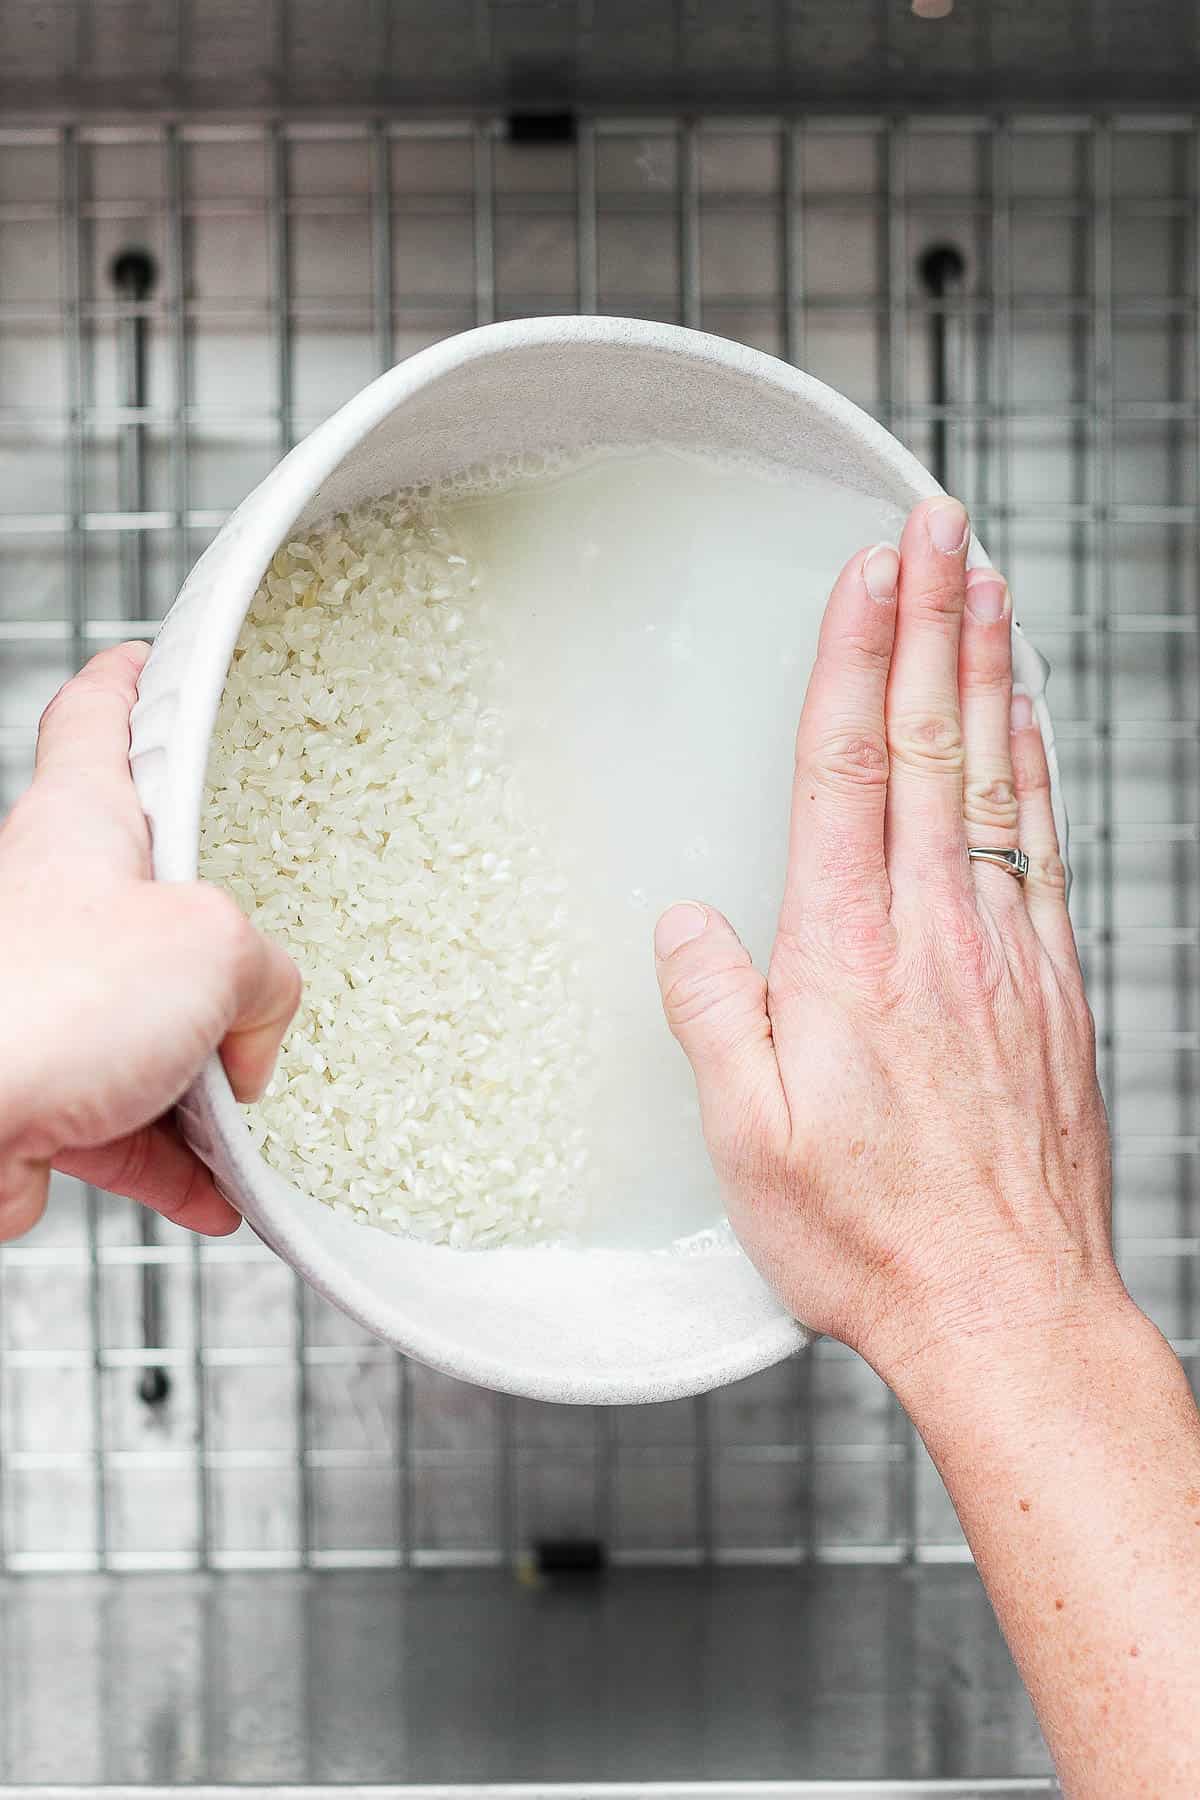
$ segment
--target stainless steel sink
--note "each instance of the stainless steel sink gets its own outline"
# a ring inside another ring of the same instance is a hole
[[[782,1793],[1047,1793],[1048,1760],[1034,1719],[972,1569],[628,1570],[536,1582],[493,1571],[26,1578],[9,1582],[4,1593],[3,1780],[22,1793],[35,1783],[174,1788],[276,1786],[318,1793],[346,1783],[440,1792],[517,1784],[564,1793],[737,1792],[739,1783],[780,1784]]]
[[[890,1800],[979,1800],[1000,1795],[1010,1800],[1029,1800],[1061,1792],[1051,1780],[1030,1782],[999,1780],[978,1782],[935,1781],[848,1783],[708,1783],[532,1784],[404,1786],[371,1785],[303,1786],[146,1786],[62,1787],[14,1790],[0,1787],[0,1796],[19,1792],[33,1800]]]
[[[27,780],[37,712],[72,667],[104,642],[152,632],[184,573],[236,503],[294,441],[383,367],[447,333],[497,317],[572,310],[636,313],[714,330],[799,362],[880,416],[965,497],[1055,670],[1052,694],[1073,837],[1075,915],[1099,1026],[1101,1073],[1117,1135],[1115,1224],[1125,1278],[1194,1373],[1200,1354],[1197,1212],[1200,859],[1196,243],[1200,164],[1193,9],[1178,0],[978,0],[937,25],[914,20],[908,0],[844,0],[837,7],[752,0],[338,0],[0,0],[0,809]],[[1050,1793],[1048,1757],[925,1449],[870,1369],[834,1344],[693,1405],[593,1412],[509,1402],[400,1361],[314,1299],[246,1232],[209,1247],[64,1181],[40,1230],[0,1258],[0,1794],[254,1794],[456,1793],[515,1783],[540,1796]],[[611,1573],[528,1587],[511,1570],[543,1536],[602,1540]],[[963,258],[962,279],[936,294],[920,278],[924,257],[947,244]],[[564,111],[540,121],[506,116],[547,92]]]

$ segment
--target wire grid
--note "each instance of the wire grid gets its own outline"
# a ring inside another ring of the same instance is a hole
[[[1195,118],[756,117],[744,120],[667,117],[584,119],[575,144],[515,147],[491,120],[143,125],[0,130],[0,745],[6,801],[25,784],[37,711],[62,678],[100,644],[152,630],[192,561],[239,498],[295,440],[379,369],[449,332],[494,318],[581,309],[668,319],[721,332],[793,360],[848,392],[924,455],[944,424],[951,479],[1014,585],[1023,622],[1057,668],[1052,693],[1073,827],[1074,907],[1098,1020],[1102,1073],[1116,1133],[1117,1235],[1127,1280],[1195,1372],[1200,745],[1196,611],[1200,473],[1198,346],[1200,125]],[[0,1255],[0,1566],[14,1570],[499,1563],[542,1536],[600,1537],[619,1562],[954,1560],[967,1554],[939,1480],[898,1409],[866,1366],[834,1343],[705,1400],[614,1411],[547,1407],[472,1390],[394,1356],[308,1292],[247,1233],[206,1245],[64,1180],[42,1227]],[[920,253],[937,241],[961,248],[968,275],[943,305],[952,358],[948,404],[930,406],[929,301],[915,274]],[[158,283],[144,302],[118,298],[107,273],[112,254],[132,244],[157,259]],[[170,1392],[155,1406],[138,1394],[147,1369],[164,1370]],[[148,1269],[159,1343],[143,1337]]]

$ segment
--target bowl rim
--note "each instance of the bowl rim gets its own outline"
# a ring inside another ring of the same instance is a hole
[[[157,807],[149,797],[152,783],[138,774],[143,702],[133,709],[131,754],[136,780],[152,822],[154,878],[189,882],[197,876],[200,818],[209,745],[236,640],[264,568],[292,527],[348,452],[408,400],[457,370],[507,352],[559,348],[640,350],[739,373],[753,383],[787,394],[852,445],[865,463],[915,502],[944,491],[916,457],[863,409],[828,385],[775,357],[725,338],[675,325],[621,317],[562,314],[479,326],[421,350],[371,381],[292,449],[241,503],[188,575],[179,600],[221,568],[220,599],[208,629],[194,635],[170,733],[172,764]],[[776,1303],[758,1327],[718,1349],[653,1365],[627,1379],[564,1363],[544,1371],[469,1350],[448,1333],[382,1318],[375,1293],[329,1254],[301,1213],[282,1198],[295,1190],[264,1161],[250,1137],[218,1056],[211,1056],[181,1107],[188,1133],[200,1152],[217,1152],[238,1178],[234,1202],[261,1239],[344,1312],[373,1333],[435,1369],[485,1386],[533,1398],[595,1404],[654,1401],[691,1395],[758,1372],[804,1346],[809,1334]],[[1050,729],[1041,694],[1048,665],[1024,638],[1025,654],[1041,666],[1041,683],[1030,682],[1044,733]],[[973,540],[971,561],[985,560],[982,548]]]

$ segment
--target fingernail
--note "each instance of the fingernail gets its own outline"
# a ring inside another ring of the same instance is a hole
[[[1032,699],[1024,692],[1014,691],[1011,708],[1011,730],[1015,732],[1029,728],[1034,722],[1034,712]]]
[[[985,623],[998,622],[1006,613],[1008,604],[1008,586],[999,575],[989,575],[975,579],[967,588],[966,609],[976,620]]]
[[[966,510],[958,500],[947,500],[930,509],[927,515],[928,530],[932,544],[942,554],[960,553],[966,545],[969,528]]]
[[[654,935],[655,954],[661,960],[667,958],[680,948],[703,933],[708,922],[707,910],[697,903],[685,902],[672,906],[659,918]]]
[[[869,552],[864,560],[862,573],[867,590],[873,600],[881,604],[893,602],[896,596],[900,566],[900,557],[895,547],[882,542]]]

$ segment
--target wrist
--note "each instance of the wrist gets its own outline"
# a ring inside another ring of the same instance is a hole
[[[1000,1299],[982,1315],[974,1308],[962,1319],[946,1312],[922,1325],[914,1318],[903,1336],[867,1358],[894,1392],[922,1434],[932,1441],[943,1424],[956,1432],[978,1418],[998,1424],[1011,1417],[1028,1431],[1031,1420],[1049,1419],[1059,1398],[1072,1406],[1080,1394],[1105,1381],[1110,1370],[1154,1354],[1172,1355],[1160,1334],[1135,1304],[1113,1268],[1081,1290],[1040,1305],[1032,1295],[1006,1309]]]

